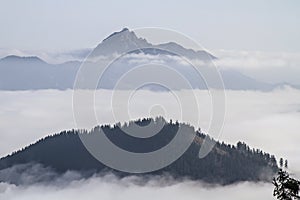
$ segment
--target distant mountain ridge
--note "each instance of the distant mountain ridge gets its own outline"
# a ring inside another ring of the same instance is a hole
[[[28,57],[8,56],[0,60],[0,90],[29,90],[50,89],[54,89],[65,90],[73,87],[73,85],[76,75],[78,69],[81,63],[76,61],[72,62],[68,62],[60,64],[50,64],[37,57]]]
[[[20,57],[12,55],[4,58],[0,59],[0,90],[29,90],[52,89],[57,89],[61,90],[72,89],[75,81],[76,75],[82,62],[76,61],[57,64],[50,64],[35,56],[29,57]],[[137,37],[134,32],[124,27],[123,31],[115,32],[103,40],[91,53],[89,57],[106,56],[111,56],[123,52],[130,52],[130,54],[146,55],[148,54],[161,56],[176,55],[171,52],[176,52],[181,55],[190,59],[198,59],[204,61],[218,58],[205,51],[195,51],[191,49],[187,49],[174,42],[170,42],[162,44],[153,45],[145,39]],[[252,90],[269,91],[275,88],[284,86],[286,84],[271,84],[253,79],[234,70],[219,70],[223,79],[225,88],[235,90]],[[102,85],[98,85],[97,89],[113,89],[116,83],[123,74],[131,70],[134,66],[129,60],[123,59],[122,62],[113,63],[103,79]],[[191,66],[184,66],[179,63],[171,63],[170,66],[189,81],[192,89],[207,89],[207,85],[199,73]],[[123,88],[128,90],[127,86],[131,87],[132,82],[127,82]],[[153,87],[148,87],[152,90],[158,90]],[[212,88],[219,89],[221,88],[212,86]],[[179,89],[191,89],[189,88],[176,88]],[[209,70],[209,67],[203,70]],[[296,86],[292,87],[300,88]]]
[[[126,176],[131,174],[113,170],[97,160],[87,151],[80,140],[79,135],[83,134],[87,137],[91,137],[95,134],[100,134],[100,127],[109,139],[119,147],[125,150],[138,153],[155,151],[169,143],[177,133],[178,127],[184,127],[186,131],[184,134],[194,134],[195,136],[193,143],[181,157],[170,165],[160,170],[149,173],[146,175],[157,175],[168,174],[176,178],[189,178],[195,180],[201,180],[208,183],[229,184],[241,181],[269,181],[274,174],[278,169],[277,163],[274,156],[257,149],[252,149],[244,143],[238,142],[236,146],[219,142],[218,141],[212,151],[204,158],[200,159],[198,156],[199,150],[206,135],[198,131],[195,131],[193,127],[187,124],[175,122],[167,122],[163,118],[159,117],[155,119],[148,118],[129,122],[122,126],[129,128],[136,124],[140,126],[144,126],[152,122],[158,126],[163,128],[155,135],[149,138],[137,138],[130,136],[122,131],[118,126],[106,125],[96,127],[90,131],[77,131],[79,130],[63,131],[58,134],[46,137],[31,145],[0,159],[0,181],[11,182],[18,183],[18,176],[13,180],[9,178],[9,168],[15,166],[36,163],[52,169],[59,173],[63,173],[69,170],[77,171],[82,173],[89,172],[97,173],[102,172],[112,172],[120,176]],[[140,132],[141,136],[144,133]]]
[[[74,88],[73,87],[77,72],[81,64],[79,61],[71,61],[60,64],[50,64],[37,57],[32,57],[28,58],[26,57],[11,56],[0,59],[0,90],[30,90],[53,89],[65,90]],[[273,85],[253,79],[233,70],[220,70],[224,83],[226,89],[241,90],[256,90],[269,91],[277,87],[282,87],[282,84]],[[207,88],[202,79],[192,70],[185,69],[181,71],[186,74],[191,82],[194,89],[207,89]],[[113,89],[113,84],[123,72],[116,68],[107,78],[113,77],[107,81],[101,89]]]

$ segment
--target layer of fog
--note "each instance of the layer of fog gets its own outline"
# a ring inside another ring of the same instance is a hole
[[[80,49],[67,51],[63,51],[59,52],[59,51],[54,52],[37,50],[26,50],[12,49],[8,49],[0,48],[0,59],[5,57],[7,56],[14,55],[24,57],[36,56],[40,58],[49,63],[56,64],[62,63],[70,61],[80,61],[84,60],[86,56],[90,53],[92,49],[87,48],[85,49]]]
[[[7,181],[16,179],[24,184],[19,186],[5,182],[0,183],[0,199],[24,199],[100,199],[155,199],[202,199],[242,199],[272,199],[272,185],[267,183],[243,183],[227,186],[208,186],[202,183],[187,180],[181,181],[174,181],[168,177],[154,177],[146,181],[134,176],[120,179],[110,174],[102,175],[95,175],[90,178],[86,179],[76,172],[68,172],[60,176],[54,173],[50,169],[37,165],[29,167],[25,166],[15,166],[0,172],[2,179]],[[300,123],[300,91],[288,88],[269,92],[241,91],[226,91],[226,119],[223,132],[220,136],[213,136],[217,139],[231,143],[235,143],[240,140],[244,141],[253,147],[260,148],[277,156],[287,158],[292,172],[296,172],[300,165],[299,155]],[[0,92],[0,155],[2,156],[27,145],[44,136],[55,133],[65,129],[71,129],[76,127],[73,117],[72,108],[72,91],[41,90],[33,91]],[[123,106],[127,107],[131,118],[135,118],[161,114],[167,118],[180,119],[180,108],[176,99],[172,93],[144,91],[133,93],[130,100],[121,98],[114,107],[116,113]],[[100,90],[95,94],[97,116],[100,123],[113,123],[116,121],[111,114],[111,101],[112,91]],[[207,91],[194,90],[199,103],[200,113],[200,126],[205,133],[208,128],[209,120],[211,116],[211,107],[210,98]],[[122,122],[127,120],[126,115],[119,115]],[[120,96],[125,95],[127,91],[116,91]],[[181,91],[182,95],[187,91]]]
[[[300,91],[288,88],[271,92],[241,91],[226,91],[226,118],[223,131],[221,135],[212,135],[217,139],[234,144],[238,141],[244,141],[253,147],[260,148],[277,156],[287,158],[291,168],[299,169],[300,163],[299,157],[300,153],[299,144],[300,136],[299,132],[300,128],[299,119],[300,121]],[[44,136],[56,133],[62,130],[76,128],[76,125],[73,118],[72,105],[72,91],[39,90],[41,91],[18,91],[14,92],[0,91],[0,155],[4,156],[29,144]],[[98,90],[95,95],[96,103],[96,112],[99,124],[116,122],[162,114],[168,119],[180,119],[180,108],[177,100],[172,93],[162,92],[158,93],[140,90],[133,94],[130,100],[122,98],[115,102],[114,111],[118,118],[114,118],[112,114],[112,107],[110,99],[113,93],[107,90]],[[200,126],[203,131],[207,132],[212,110],[209,94],[205,91],[197,90],[193,90],[198,100],[200,115],[199,113],[200,125],[194,124],[192,125]],[[121,108],[128,108],[129,116],[122,115]],[[125,94],[126,90],[118,93]],[[96,124],[90,124],[90,128]]]
[[[257,80],[273,84],[280,83],[288,83],[294,85],[300,85],[299,75],[300,73],[300,59],[299,52],[274,52],[252,51],[224,50],[215,50],[208,51],[219,59],[213,62],[221,69],[233,69],[238,71]],[[37,51],[32,51],[13,49],[0,49],[0,58],[10,55],[25,56],[37,56],[50,63],[62,63],[68,61],[75,60],[82,61],[89,53],[93,49],[81,49],[70,51],[55,52]]]
[[[209,185],[199,182],[188,180],[175,181],[171,177],[167,176],[160,177],[156,176],[144,178],[135,176],[126,177],[121,179],[111,174],[98,174],[86,179],[76,172],[67,172],[59,177],[49,169],[46,169],[39,165],[36,165],[28,166],[16,166],[4,172],[11,177],[21,176],[25,185],[15,185],[4,182],[0,183],[0,199],[11,200],[37,200],[42,199],[46,200],[51,199],[70,199],[74,200],[81,199],[100,199],[107,200],[112,199],[116,200],[121,199],[176,199],[185,199],[189,200],[198,199],[207,199],[216,200],[224,198],[233,200],[246,199],[273,199],[272,194],[272,185],[269,183],[252,183],[246,182],[235,185],[223,186],[213,185]],[[20,175],[19,170],[26,167],[26,171],[23,170]],[[37,183],[32,182],[33,179],[41,181]],[[47,180],[51,178],[52,181]]]
[[[280,83],[288,83],[294,85],[300,85],[300,81],[299,77],[300,71],[300,52],[274,52],[252,51],[246,51],[224,50],[213,50],[213,54],[219,58],[221,58],[214,63],[222,69],[233,69],[238,71],[257,80],[268,82],[273,84]]]

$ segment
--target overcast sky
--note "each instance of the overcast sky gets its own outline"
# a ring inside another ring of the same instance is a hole
[[[93,47],[109,34],[126,26],[130,28],[147,27],[159,27],[177,30],[191,37],[208,49],[260,50],[265,51],[280,51],[291,52],[300,51],[300,1],[295,0],[285,1],[274,0],[266,1],[259,0],[245,1],[186,1],[177,2],[156,0],[148,1],[109,1],[49,0],[40,1],[36,0],[19,1],[13,0],[0,0],[0,23],[1,27],[0,48],[9,48],[25,50],[46,50],[61,51]]]

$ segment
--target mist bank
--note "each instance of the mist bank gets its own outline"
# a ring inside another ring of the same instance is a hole
[[[298,135],[300,115],[300,91],[289,88],[275,90],[271,92],[247,91],[226,91],[226,116],[223,130],[220,135],[213,135],[214,138],[229,143],[236,144],[237,141],[244,141],[252,147],[257,148],[262,148],[266,151],[276,155],[277,158],[283,157],[289,160],[290,169],[299,169],[300,164],[298,143],[300,135]],[[77,128],[73,118],[72,105],[72,90],[63,91],[51,90],[41,90],[37,91],[0,91],[0,118],[1,122],[0,131],[0,143],[1,147],[0,152],[1,157],[6,155],[52,133],[56,133],[65,130]],[[124,121],[163,114],[166,119],[178,119],[180,122],[180,108],[173,94],[169,92],[162,92],[158,93],[149,91],[139,90],[133,96],[129,102],[128,99],[119,99],[114,109],[115,112],[120,113],[118,109],[126,104],[129,115],[119,115],[118,121]],[[112,95],[112,91],[106,90],[98,90],[95,95],[96,103],[95,107],[99,124],[112,124],[117,121],[112,115],[111,99]],[[212,108],[209,93],[201,90],[194,90],[199,106],[199,124],[193,124],[196,128],[199,127],[206,133],[209,128]],[[156,109],[152,109],[153,105],[161,105]],[[83,127],[89,129],[97,124],[91,124],[91,127]],[[120,93],[126,93],[126,91],[120,91]]]
[[[230,67],[218,60],[215,63],[221,63],[216,72],[216,64],[212,61],[208,61],[200,59],[192,59],[188,63],[187,58],[170,55],[150,55],[146,53],[132,53],[121,57],[115,56],[102,56],[96,61],[87,59],[85,62],[79,61],[71,61],[58,64],[52,64],[48,63],[36,56],[28,57],[10,56],[0,59],[0,90],[16,91],[23,90],[38,90],[51,89],[66,90],[75,88],[102,89],[114,89],[116,86],[123,90],[135,88],[136,84],[148,80],[162,84],[168,83],[167,85],[171,90],[190,89],[205,89],[209,88],[220,89],[226,88],[232,90],[249,90],[270,91],[274,89],[288,85],[295,88],[299,88],[298,84],[292,83],[288,81],[266,82],[262,79],[258,80],[255,75],[249,76],[240,71]],[[149,90],[161,91],[162,89],[153,84],[148,85]],[[77,80],[83,78],[87,81],[82,82]],[[100,75],[99,69],[104,70]],[[167,81],[164,77],[168,77]],[[79,81],[82,84],[78,85]]]
[[[192,181],[187,179],[175,180],[168,176],[154,176],[148,177],[132,176],[121,178],[109,173],[103,174],[96,174],[90,178],[86,178],[77,172],[69,171],[61,175],[58,175],[50,169],[44,168],[40,165],[26,165],[22,166],[15,166],[10,169],[10,175],[15,177],[20,176],[24,184],[20,186],[4,182],[0,182],[0,198],[8,200],[28,200],[43,199],[47,200],[54,199],[102,199],[106,200],[113,199],[151,199],[155,198],[160,199],[186,199],[190,200],[199,199],[208,199],[217,200],[225,197],[229,199],[237,200],[242,199],[273,199],[272,194],[273,186],[269,183],[256,183],[244,182],[227,186],[213,185],[206,184],[198,181]],[[32,182],[38,180],[40,182]]]
[[[184,180],[174,182],[165,177],[154,177],[146,182],[140,181],[138,177],[132,176],[121,179],[110,174],[98,175],[86,178],[75,172],[68,172],[60,176],[56,176],[52,182],[34,184],[30,181],[37,181],[32,177],[40,177],[35,173],[28,177],[23,170],[23,180],[27,185],[19,186],[5,182],[0,183],[0,199],[14,200],[51,199],[141,199],[151,199],[155,198],[164,199],[208,199],[221,199],[225,197],[229,199],[273,199],[272,194],[273,186],[268,183],[251,183],[247,182],[226,186],[209,185],[199,182]],[[300,140],[299,130],[300,110],[300,90],[285,88],[270,92],[248,91],[226,91],[226,119],[222,134],[214,138],[235,144],[239,140],[244,141],[252,147],[262,148],[266,151],[289,160],[290,171],[296,172],[295,177],[299,177],[297,170],[300,166],[298,141]],[[51,133],[55,133],[62,130],[76,128],[72,111],[72,90],[63,91],[53,90],[41,90],[39,91],[0,91],[0,117],[1,121],[0,148],[1,157],[21,148]],[[149,105],[158,104],[166,108],[165,118],[179,118],[178,106],[171,93],[163,92],[157,93],[149,91],[140,91],[134,95],[128,106],[132,119],[151,115],[149,111]],[[211,112],[210,96],[206,91],[194,90],[199,103],[200,114],[200,125],[203,131],[207,131]],[[99,124],[115,123],[115,119],[111,117],[111,108],[109,100],[112,95],[111,91],[105,90],[99,90],[96,94],[96,99],[103,99],[95,106],[107,108],[98,116]],[[45,169],[42,174],[48,174],[52,177],[51,169]],[[127,99],[123,101],[120,99],[119,103],[128,103]],[[161,112],[158,108],[158,112],[152,112],[153,116]]]

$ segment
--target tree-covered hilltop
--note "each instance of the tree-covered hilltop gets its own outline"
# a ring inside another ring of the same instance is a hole
[[[140,153],[157,150],[169,143],[174,137],[180,127],[185,127],[196,135],[192,144],[184,154],[177,160],[170,165],[160,170],[147,174],[169,174],[176,178],[188,178],[196,180],[201,180],[209,183],[228,184],[240,181],[269,181],[278,170],[277,162],[274,156],[257,149],[252,149],[244,143],[238,141],[237,145],[233,145],[217,142],[211,152],[205,157],[201,159],[198,156],[200,148],[206,135],[196,130],[188,124],[175,122],[166,122],[162,117],[154,119],[144,119],[130,122],[122,125],[122,129],[130,128],[134,125],[144,126],[152,122],[158,126],[163,125],[158,134],[148,138],[139,138],[131,136],[123,132],[120,128],[121,124],[97,126],[90,131],[82,130],[76,130],[64,131],[58,134],[46,137],[31,145],[0,159],[0,170],[11,167],[18,164],[34,163],[38,163],[51,168],[60,173],[70,170],[96,172],[111,171],[121,176],[130,175],[127,173],[118,172],[107,167],[94,158],[87,150],[82,143],[79,136],[81,134],[99,134],[100,127],[109,139],[118,146],[128,151]]]

